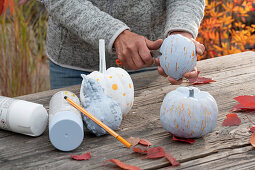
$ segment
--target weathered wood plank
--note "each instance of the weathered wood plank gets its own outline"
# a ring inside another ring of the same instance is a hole
[[[195,144],[191,145],[175,142],[171,140],[169,136],[160,125],[159,116],[159,110],[163,99],[166,93],[178,87],[169,85],[167,80],[158,76],[156,71],[141,73],[132,76],[135,84],[137,83],[135,103],[131,113],[127,115],[124,119],[119,133],[126,138],[130,136],[137,136],[145,138],[151,141],[154,146],[161,146],[167,151],[177,158],[182,164],[181,168],[202,168],[208,165],[213,166],[213,162],[216,161],[217,155],[223,159],[216,168],[222,169],[225,168],[224,162],[230,162],[227,168],[236,167],[237,163],[231,165],[232,159],[229,160],[227,152],[233,156],[236,151],[242,157],[245,148],[250,148],[248,139],[250,135],[249,128],[251,125],[243,114],[239,112],[238,116],[242,119],[242,124],[238,127],[222,127],[221,124],[225,116],[228,112],[236,103],[233,98],[240,95],[249,94],[254,94],[255,88],[255,53],[249,52],[237,55],[226,56],[204,61],[198,62],[198,67],[201,71],[201,75],[215,79],[215,83],[198,86],[201,90],[205,90],[209,92],[215,97],[219,107],[219,115],[216,128],[214,132],[202,138],[196,140]],[[50,144],[47,130],[41,137],[35,138],[8,132],[4,132],[0,131],[0,160],[1,168],[7,169],[11,168],[20,169],[28,168],[33,169],[37,168],[42,169],[68,169],[72,168],[95,169],[107,169],[110,167],[116,167],[111,165],[103,166],[103,161],[112,158],[118,159],[129,164],[136,165],[143,169],[153,169],[166,167],[170,165],[164,158],[156,160],[141,160],[139,155],[133,153],[116,140],[111,136],[97,137],[87,133],[81,146],[74,151],[66,153],[58,151]],[[31,95],[19,97],[19,98],[37,102],[43,104],[47,107],[50,97],[57,91],[49,91]],[[92,151],[92,159],[88,161],[74,161],[69,158],[68,154],[81,154],[89,151]],[[80,87],[71,87],[71,91],[78,93]],[[247,168],[253,165],[251,158],[247,161]],[[249,114],[250,118],[255,119],[255,114]],[[250,155],[255,150],[248,150]],[[148,80],[145,85],[142,80]],[[202,164],[198,164],[200,159]],[[242,162],[240,166],[242,169]]]

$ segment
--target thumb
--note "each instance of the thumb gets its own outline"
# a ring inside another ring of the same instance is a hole
[[[145,38],[145,40],[146,44],[150,51],[151,50],[155,50],[159,49],[161,45],[163,42],[163,40],[161,39],[159,39],[155,41],[151,41]]]

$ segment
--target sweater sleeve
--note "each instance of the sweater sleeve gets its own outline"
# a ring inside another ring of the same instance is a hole
[[[108,14],[102,11],[91,3],[90,1],[85,0],[81,2],[78,0],[44,0],[45,7],[50,15],[62,25],[88,43],[98,48],[98,39],[105,39],[107,51],[111,53],[113,44],[118,35],[126,29],[130,29],[126,24],[119,20],[114,18]]]
[[[198,29],[200,25],[201,19],[202,21],[205,5],[205,1],[203,0],[194,0],[190,1],[186,0],[167,0],[166,4],[167,6],[167,17],[165,31],[165,36],[166,38],[169,33],[176,31],[184,31],[188,32],[193,35],[193,38],[196,38],[198,34]]]

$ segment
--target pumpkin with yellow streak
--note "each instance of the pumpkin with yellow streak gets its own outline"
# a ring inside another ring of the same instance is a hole
[[[180,87],[175,90],[168,93],[165,97],[161,106],[160,113],[160,117],[161,123],[164,129],[169,132],[178,137],[185,138],[197,138],[212,132],[216,125],[218,110],[217,104],[214,98],[207,92],[201,91],[197,88],[193,87]]]

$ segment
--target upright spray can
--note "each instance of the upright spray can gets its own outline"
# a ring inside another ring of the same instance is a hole
[[[75,149],[80,145],[83,140],[84,136],[83,124],[82,122],[81,113],[64,99],[64,95],[69,97],[77,103],[80,104],[80,102],[78,98],[74,93],[67,91],[61,91],[53,95],[53,96],[50,101],[49,108],[49,137],[51,142],[54,147],[62,151],[70,151]]]
[[[0,129],[8,130],[14,132],[23,134],[31,136],[38,136],[42,134],[45,130],[47,125],[48,119],[48,115],[46,110],[43,106],[43,105],[26,101],[0,96]]]

